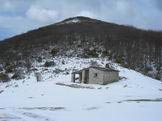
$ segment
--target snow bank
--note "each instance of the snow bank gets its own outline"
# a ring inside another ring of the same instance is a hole
[[[162,117],[162,101],[156,101],[156,99],[162,99],[162,83],[159,81],[145,76],[135,71],[124,68],[115,64],[111,64],[120,71],[119,75],[124,78],[118,82],[112,83],[107,85],[77,84],[81,86],[85,86],[94,87],[90,89],[86,88],[75,88],[67,86],[57,85],[60,83],[70,85],[71,76],[71,72],[75,70],[90,66],[92,61],[96,61],[99,65],[104,66],[108,61],[105,59],[94,59],[96,58],[87,59],[58,57],[54,59],[56,66],[47,68],[43,67],[41,63],[37,63],[36,67],[42,75],[44,82],[36,82],[36,77],[35,79],[34,73],[28,75],[26,79],[18,81],[13,81],[9,83],[3,84],[0,85],[0,90],[4,90],[0,95],[0,118],[2,114],[3,115],[17,117],[21,120],[33,121],[32,120],[44,121],[47,119],[50,121],[56,120],[61,121],[87,121],[91,120],[96,121],[104,120],[115,121],[119,120],[122,121],[161,121]],[[143,99],[151,99],[155,101],[143,101],[142,101]],[[59,73],[55,73],[57,69],[60,69]],[[141,100],[141,101],[128,101],[129,100]]]

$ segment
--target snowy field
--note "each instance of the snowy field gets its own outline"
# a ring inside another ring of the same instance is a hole
[[[43,67],[41,63],[35,65],[39,72],[42,73],[43,78],[43,82],[36,82],[36,77],[35,79],[34,72],[26,76],[26,79],[17,81],[15,80],[5,84],[0,84],[0,121],[162,121],[162,82],[145,76],[137,72],[121,67],[116,64],[112,66],[120,71],[119,75],[123,78],[119,81],[111,84],[105,85],[77,84],[72,85],[71,80],[71,72],[75,70],[84,68],[89,66],[92,60],[96,60],[99,65],[104,66],[108,61],[105,59],[90,59],[68,58],[60,58],[62,57],[54,59],[56,66],[47,68]]]

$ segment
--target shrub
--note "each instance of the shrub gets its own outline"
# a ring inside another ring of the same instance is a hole
[[[106,51],[103,51],[102,53],[102,57],[108,56],[110,54]]]
[[[25,78],[25,74],[23,70],[17,70],[13,76],[12,75],[12,79],[17,79],[15,80],[24,79]]]
[[[8,75],[4,73],[0,73],[0,82],[6,82],[10,81],[10,79]]]
[[[96,50],[91,50],[87,52],[88,57],[94,57],[94,58],[98,57],[98,52],[97,54]]]
[[[41,58],[43,57],[38,57],[37,60],[40,64],[41,63],[43,59]]]
[[[0,72],[4,70],[2,69],[4,69],[2,64],[0,64]]]
[[[117,56],[116,59],[116,63],[123,64],[124,64],[124,58],[121,56]]]
[[[51,67],[56,65],[54,61],[46,61],[44,65],[46,67]]]
[[[53,48],[51,51],[52,56],[56,56],[56,55],[59,51],[59,49]]]
[[[14,72],[15,68],[15,66],[11,64],[7,64],[5,67],[5,69],[6,73],[10,73]]]

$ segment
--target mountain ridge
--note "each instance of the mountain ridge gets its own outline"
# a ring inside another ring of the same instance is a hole
[[[122,24],[113,23],[113,22],[104,21],[96,19],[95,19],[88,17],[81,16],[77,16],[75,17],[71,17],[63,20],[59,22],[54,23],[49,25],[44,26],[34,29],[28,31],[20,34],[18,34],[14,36],[1,40],[0,43],[2,42],[3,44],[3,41],[6,41],[16,37],[19,36],[26,34],[31,32],[36,31],[40,29],[46,28],[47,26],[47,28],[52,26],[61,25],[60,23],[75,19],[79,19],[83,22],[94,22],[92,23],[97,22],[95,23],[99,22],[98,23],[100,22],[113,25],[116,26],[128,27],[131,28],[143,31],[147,31],[158,32],[162,32],[162,31],[158,30],[154,30],[144,29],[139,28],[134,26]]]

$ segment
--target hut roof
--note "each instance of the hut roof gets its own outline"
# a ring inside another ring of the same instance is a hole
[[[88,67],[90,68],[94,68],[101,71],[114,71],[118,72],[120,71],[110,68],[97,67],[91,66],[93,67]]]
[[[90,70],[88,69],[92,68],[102,71],[110,71],[108,72],[112,71],[119,72],[119,71],[111,68],[107,68],[95,66],[91,66],[87,68],[83,68],[82,70],[79,70],[71,73],[75,74],[79,74],[84,70]]]

